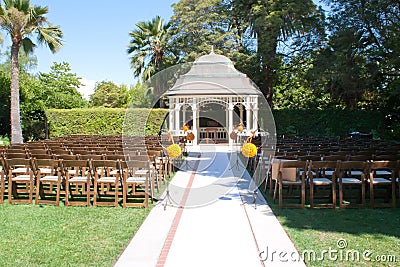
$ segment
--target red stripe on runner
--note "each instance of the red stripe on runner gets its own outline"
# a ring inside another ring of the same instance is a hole
[[[176,213],[174,218],[170,229],[162,249],[156,266],[159,267],[163,267],[165,264],[167,258],[177,229],[183,212],[183,207],[184,207],[188,197],[190,189],[191,189],[194,179],[199,163],[199,161],[197,161],[194,167],[194,170],[191,175],[183,196],[179,207]]]

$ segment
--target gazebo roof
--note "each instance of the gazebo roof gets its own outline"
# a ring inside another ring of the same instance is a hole
[[[195,61],[189,71],[185,74],[179,77],[175,84],[166,94],[167,96],[192,95],[237,95],[241,96],[254,95],[261,95],[262,93],[254,83],[244,74],[236,70],[231,60],[224,56],[211,52],[210,54],[202,56]]]

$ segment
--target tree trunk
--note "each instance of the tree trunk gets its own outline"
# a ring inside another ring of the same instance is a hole
[[[19,62],[18,64],[19,45],[13,42],[11,50],[11,103],[10,107],[11,133],[11,144],[18,144],[23,143],[20,110],[19,87]]]
[[[260,88],[266,100],[272,109],[272,102],[274,93],[273,84],[278,66],[276,51],[277,47],[277,41],[279,34],[279,30],[278,32],[271,28],[260,27],[260,28],[257,34],[258,36],[257,40],[258,44],[258,52],[260,60],[260,69],[261,67],[260,76]]]

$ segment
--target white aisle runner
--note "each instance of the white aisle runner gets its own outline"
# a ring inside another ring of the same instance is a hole
[[[165,212],[161,203],[154,208],[117,262],[115,266],[169,266],[173,267],[188,266],[305,266],[303,262],[294,262],[290,255],[297,254],[297,251],[265,201],[258,192],[256,207],[253,203],[253,193],[248,190],[248,185],[251,178],[246,171],[240,180],[237,175],[244,171],[243,166],[237,164],[235,157],[229,162],[229,154],[220,152],[201,153],[200,159],[195,155],[190,156],[185,166],[189,171],[179,171],[175,176],[169,187],[170,195],[168,202],[174,204],[167,206]],[[285,258],[279,258],[277,253],[285,253]],[[196,166],[197,172],[190,172]]]

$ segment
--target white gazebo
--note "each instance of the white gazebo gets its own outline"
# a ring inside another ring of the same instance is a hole
[[[169,98],[169,113],[168,130],[175,136],[180,136],[184,135],[182,127],[187,124],[196,137],[192,145],[198,145],[202,139],[213,142],[233,144],[234,140],[230,137],[230,133],[236,131],[236,126],[242,123],[244,127],[242,132],[237,134],[247,136],[253,131],[257,131],[258,127],[258,112],[259,98],[263,97],[261,92],[253,82],[244,74],[235,69],[231,60],[225,56],[216,54],[212,51],[209,55],[205,55],[196,60],[188,72],[184,75],[180,76],[172,88],[164,94]]]

